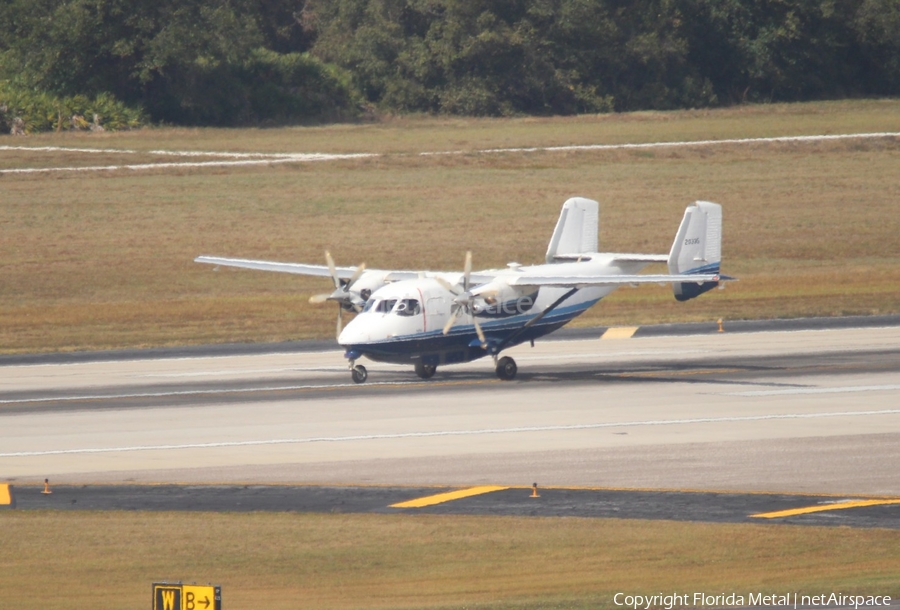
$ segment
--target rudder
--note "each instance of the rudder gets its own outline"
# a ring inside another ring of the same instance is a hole
[[[720,205],[712,202],[698,201],[686,208],[684,216],[669,254],[668,265],[670,273],[674,275],[715,274],[720,273],[721,256],[722,210]],[[674,297],[680,301],[691,299],[718,286],[718,282],[687,282],[673,284]]]

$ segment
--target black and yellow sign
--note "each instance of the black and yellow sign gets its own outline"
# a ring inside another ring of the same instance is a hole
[[[221,586],[185,585],[181,584],[153,583],[153,610],[221,610]]]

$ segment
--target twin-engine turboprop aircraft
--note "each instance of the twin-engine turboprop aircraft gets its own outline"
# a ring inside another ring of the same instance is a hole
[[[583,198],[570,198],[564,204],[546,254],[546,264],[527,266],[511,263],[505,268],[471,272],[471,253],[467,253],[463,272],[408,271],[337,267],[326,251],[327,266],[198,256],[195,262],[332,278],[333,292],[311,297],[310,302],[334,301],[338,304],[337,341],[345,350],[354,383],[365,382],[368,371],[355,361],[364,356],[374,361],[413,364],[416,374],[424,380],[433,376],[438,366],[466,362],[491,355],[500,379],[512,380],[518,369],[513,358],[499,356],[504,349],[546,335],[568,323],[622,284],[671,283],[677,301],[692,299],[730,278],[720,276],[722,212],[719,204],[699,201],[687,207],[669,254],[598,253],[598,202]],[[638,274],[649,263],[668,263],[668,274]],[[342,330],[343,311],[358,313]]]

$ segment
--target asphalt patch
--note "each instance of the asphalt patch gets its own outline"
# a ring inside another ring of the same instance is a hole
[[[900,503],[834,509],[843,503],[868,498],[786,494],[590,489],[542,488],[534,498],[532,488],[507,488],[420,508],[391,508],[393,504],[460,489],[448,487],[418,487],[267,485],[61,485],[53,487],[50,494],[43,493],[43,486],[15,485],[16,510],[85,510],[251,512],[289,512],[478,515],[639,519],[726,523],[783,524],[900,529]],[[814,507],[816,512],[772,518],[760,518],[751,515]]]

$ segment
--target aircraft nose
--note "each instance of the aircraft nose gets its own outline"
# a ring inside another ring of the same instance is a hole
[[[365,329],[365,325],[360,323],[362,321],[358,318],[355,318],[344,327],[338,338],[338,343],[342,346],[348,346],[364,344],[369,341],[368,333]]]

